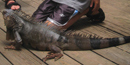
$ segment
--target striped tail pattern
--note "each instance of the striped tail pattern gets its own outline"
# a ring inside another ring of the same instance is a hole
[[[119,45],[123,44],[128,43],[130,42],[130,36],[123,36],[125,37],[114,38],[110,38],[98,39],[94,38],[96,39],[92,38],[77,38],[79,37],[75,38],[77,37],[73,38],[65,38],[59,37],[58,42],[63,42],[64,43],[62,47],[61,45],[61,48],[71,50],[78,50],[82,49],[83,50],[94,49],[98,49],[110,47]]]

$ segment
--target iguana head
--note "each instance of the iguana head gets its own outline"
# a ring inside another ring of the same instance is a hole
[[[12,41],[14,39],[13,34],[14,31],[19,31],[17,32],[21,31],[21,30],[23,26],[23,20],[15,14],[13,10],[9,9],[4,9],[6,10],[2,10],[4,11],[2,12],[5,25],[7,30],[6,34],[7,38],[7,40],[11,39]]]
[[[16,11],[14,11],[10,9],[4,9],[6,10],[2,10],[4,11],[2,12],[5,25],[7,28],[12,28],[12,29],[16,28],[16,27],[20,29],[23,25],[24,23],[23,19],[18,16],[17,17]],[[18,14],[18,11],[17,12]],[[14,14],[14,12],[15,12],[15,13]]]
[[[10,10],[7,9],[2,12],[4,21],[6,27],[8,28],[12,27],[15,23],[15,21],[13,17],[11,17],[12,12],[11,8]]]

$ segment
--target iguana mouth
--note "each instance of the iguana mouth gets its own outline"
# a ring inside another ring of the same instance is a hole
[[[13,10],[9,9],[5,9],[1,11],[3,12],[2,13],[4,20],[6,20],[7,16],[9,16]]]
[[[7,14],[7,11],[8,13],[14,11],[10,9],[4,9],[3,11],[2,9],[2,13],[3,15]]]

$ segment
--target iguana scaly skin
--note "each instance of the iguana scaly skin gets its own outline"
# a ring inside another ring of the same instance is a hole
[[[49,50],[51,51],[44,59],[45,62],[48,59],[58,57],[55,59],[58,59],[63,56],[61,53],[61,49],[64,50],[81,50],[96,49],[109,47],[118,45],[130,42],[130,36],[128,36],[117,38],[109,38],[101,39],[89,38],[79,37],[73,36],[75,37],[61,35],[56,31],[51,29],[50,30],[51,26],[49,27],[45,24],[47,23],[41,23],[37,22],[37,24],[34,20],[30,19],[25,19],[29,16],[23,15],[21,11],[14,11],[6,9],[7,10],[3,10],[3,17],[5,21],[6,29],[7,27],[6,39],[9,40],[14,40],[17,42],[12,45],[14,46],[9,46],[5,48],[12,49],[20,49],[20,47],[23,41],[23,44],[29,44],[34,48],[40,50]]]

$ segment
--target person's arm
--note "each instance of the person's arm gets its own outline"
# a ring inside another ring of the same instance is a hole
[[[93,7],[94,5],[94,7],[92,11],[98,11],[100,7],[100,0],[91,0],[90,8],[91,7]]]
[[[16,10],[21,8],[21,5],[14,0],[5,0],[5,7],[8,9]]]

